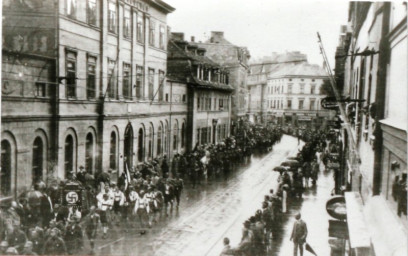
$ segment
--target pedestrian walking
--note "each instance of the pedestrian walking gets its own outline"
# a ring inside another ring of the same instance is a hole
[[[229,238],[225,237],[223,240],[224,247],[220,255],[221,256],[235,255],[234,254],[234,253],[232,249],[231,250],[230,242]]]
[[[149,205],[147,197],[145,196],[145,192],[142,190],[141,190],[135,204],[135,208],[134,213],[138,215],[141,230],[140,233],[142,235],[146,233],[146,231],[145,229],[147,225],[148,221]]]
[[[306,241],[307,236],[308,232],[306,223],[301,219],[301,214],[299,213],[295,216],[296,220],[294,224],[292,232],[290,239],[294,244],[294,256],[295,256],[299,255],[297,253],[299,249],[300,255],[301,256],[303,256],[303,246]]]
[[[287,194],[288,186],[285,184],[282,188],[282,213],[286,213],[287,211]]]
[[[177,206],[176,204],[177,209],[179,207],[181,195],[184,185],[183,181],[177,173],[175,180],[174,181],[174,192],[176,200]]]
[[[100,211],[100,219],[102,224],[103,234],[103,238],[107,238],[108,222],[109,211],[112,207],[112,202],[109,198],[108,194],[103,194],[102,199],[99,199],[98,202],[98,207]]]

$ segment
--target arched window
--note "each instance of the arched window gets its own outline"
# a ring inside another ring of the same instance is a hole
[[[115,131],[113,131],[111,132],[110,141],[110,165],[109,165],[111,170],[116,170],[117,168],[117,136]]]
[[[148,156],[149,158],[153,158],[153,132],[154,134],[153,127],[151,126],[149,127],[148,144]]]
[[[168,126],[167,121],[166,121],[163,133],[164,133],[164,153],[167,153],[168,151]]]
[[[183,123],[181,129],[181,147],[184,148],[185,146],[185,123]]]
[[[74,171],[74,140],[71,134],[66,137],[64,148],[65,155],[64,164],[65,174],[67,177],[67,174]]]
[[[44,153],[44,147],[42,139],[40,137],[36,137],[33,144],[32,161],[32,178],[33,182],[37,182],[43,178],[43,173]]]
[[[162,152],[162,134],[163,136],[162,131],[162,124],[160,124],[158,128],[157,137],[157,155],[160,155]]]
[[[124,142],[124,160],[125,160],[124,164],[127,164],[126,169],[131,168],[133,168],[133,129],[131,125],[132,124],[128,124],[125,131]]]
[[[141,162],[143,161],[144,157],[144,135],[143,128],[140,128],[138,134],[138,161]]]
[[[174,126],[173,131],[173,150],[177,150],[177,145],[178,141],[177,143],[178,137],[178,126],[177,122]]]
[[[4,139],[1,143],[1,179],[0,177],[1,185],[1,195],[5,196],[6,195],[10,195],[11,193],[11,188],[12,166],[12,152],[10,142]]]
[[[85,156],[85,168],[86,172],[91,173],[93,173],[94,167],[94,139],[92,133],[88,133],[86,137],[86,142],[85,149],[86,147]]]

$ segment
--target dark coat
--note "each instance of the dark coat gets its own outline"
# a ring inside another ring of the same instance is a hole
[[[302,220],[298,220],[294,223],[292,232],[291,237],[292,240],[293,238],[294,243],[298,243],[302,244],[305,243],[308,232],[306,223]]]

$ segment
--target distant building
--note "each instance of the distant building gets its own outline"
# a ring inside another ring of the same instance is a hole
[[[267,87],[265,91],[265,95],[267,110],[267,120],[283,126],[288,126],[292,128],[310,128],[317,129],[325,127],[326,123],[330,116],[330,111],[321,107],[321,100],[327,96],[322,93],[321,88],[324,82],[328,77],[324,69],[316,65],[312,65],[307,63],[293,64],[287,63],[277,70],[269,74],[267,80]]]
[[[211,143],[215,144],[228,137],[230,132],[231,112],[231,95],[233,88],[228,83],[229,70],[212,61],[206,55],[206,49],[198,47],[196,44],[184,41],[184,33],[172,33],[172,38],[169,42],[168,47],[169,52],[167,66],[169,83],[182,85],[187,87],[187,97],[182,100],[187,101],[188,107],[188,114],[186,131],[188,140],[186,146],[187,150],[192,150],[197,145]]]
[[[206,55],[213,61],[229,70],[229,78],[228,83],[235,89],[232,98],[232,117],[233,123],[241,119],[245,119],[249,101],[248,100],[247,78],[249,70],[249,63],[250,55],[249,50],[245,47],[236,46],[224,38],[224,32],[220,32],[212,31],[210,39],[203,43],[196,43],[196,45],[207,50]]]
[[[250,64],[250,69],[247,81],[247,85],[249,92],[249,99],[247,115],[250,121],[256,123],[267,121],[268,106],[268,102],[266,93],[268,76],[273,73],[290,65],[295,65],[303,63],[307,63],[307,56],[297,51],[292,52],[288,52],[280,54],[274,52],[271,56],[263,57],[260,62]]]

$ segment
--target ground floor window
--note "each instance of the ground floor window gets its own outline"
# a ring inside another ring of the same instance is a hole
[[[70,135],[68,135],[65,140],[64,155],[65,155],[64,162],[65,175],[67,176],[67,174],[74,171],[74,140],[72,136]]]
[[[33,145],[32,164],[32,179],[34,183],[42,179],[43,177],[43,167],[44,147],[42,139],[38,136],[34,141]]]
[[[0,177],[1,185],[1,195],[6,196],[11,194],[11,188],[12,166],[12,151],[10,142],[6,140],[1,141],[1,179]]]

